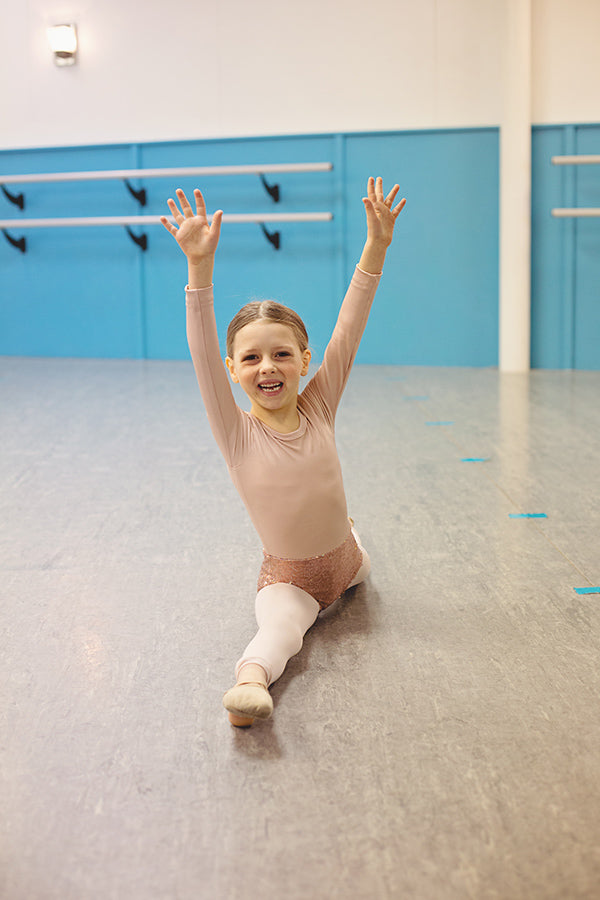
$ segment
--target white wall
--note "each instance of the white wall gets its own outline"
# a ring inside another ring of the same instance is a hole
[[[418,128],[462,124],[498,124],[500,111],[498,31],[502,21],[502,3],[494,0],[295,0],[143,0],[1,0],[6,6],[0,43],[0,83],[13,86],[1,94],[2,147],[39,146],[239,135]],[[45,25],[62,21],[77,22],[81,48],[77,67],[56,69],[46,44]]]
[[[502,48],[506,0],[289,0],[143,0],[2,0],[0,43],[0,148],[244,135],[421,128],[499,124],[502,110]],[[533,113],[535,121],[599,121],[600,55],[596,49],[600,25],[600,1],[590,0],[534,0]],[[73,68],[55,68],[46,42],[45,27],[61,21],[76,21],[80,40],[79,63]]]
[[[532,21],[533,33],[533,121],[541,123],[600,122],[600,0],[534,0]]]

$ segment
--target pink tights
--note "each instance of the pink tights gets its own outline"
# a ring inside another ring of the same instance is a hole
[[[240,670],[247,664],[258,664],[265,670],[269,686],[281,676],[289,659],[300,651],[305,633],[314,623],[320,611],[319,603],[309,593],[294,585],[285,583],[269,584],[259,591],[256,598],[256,617],[258,625],[258,632],[245,650],[235,669],[236,679],[240,680]],[[370,561],[353,528],[354,536],[363,555],[363,564],[348,588],[362,582],[370,572]]]

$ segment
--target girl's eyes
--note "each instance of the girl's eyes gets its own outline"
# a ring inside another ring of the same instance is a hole
[[[255,354],[248,354],[242,358],[242,362],[252,362],[257,360],[258,356]],[[275,357],[289,357],[291,354],[287,351],[281,351],[274,354]]]

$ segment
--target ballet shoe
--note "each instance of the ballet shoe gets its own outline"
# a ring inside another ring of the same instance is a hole
[[[267,687],[261,683],[250,682],[238,684],[226,692],[223,698],[223,704],[229,713],[230,723],[239,727],[247,727],[252,725],[254,718],[266,719],[271,716],[273,709],[273,702]]]
[[[230,724],[240,728],[247,728],[253,725],[254,719],[250,717],[244,717],[238,716],[231,712],[229,712],[228,717]]]

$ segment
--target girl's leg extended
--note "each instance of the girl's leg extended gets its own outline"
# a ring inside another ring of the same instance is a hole
[[[250,726],[255,718],[268,718],[272,711],[272,700],[267,687],[281,676],[289,659],[301,650],[304,635],[316,619],[320,609],[319,605],[310,594],[293,585],[281,583],[266,586],[258,592],[256,600],[256,616],[259,630],[236,665],[236,686],[226,693],[223,701],[233,725]]]
[[[240,681],[245,675],[244,669],[250,665],[261,665],[266,674],[266,684],[270,685],[280,677],[289,659],[300,651],[305,633],[314,623],[320,610],[319,604],[311,595],[294,585],[284,583],[268,585],[259,591],[256,598],[256,617],[259,629],[256,635],[247,647],[236,666],[236,676]]]

